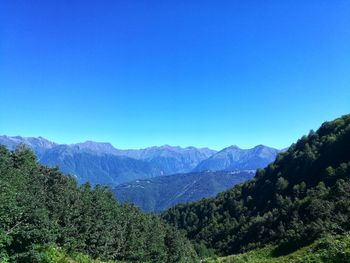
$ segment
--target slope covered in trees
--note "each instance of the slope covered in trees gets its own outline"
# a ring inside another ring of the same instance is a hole
[[[299,246],[305,245],[326,234],[334,234],[343,233],[350,230],[350,115],[346,115],[331,122],[324,123],[316,133],[312,131],[290,147],[287,151],[279,154],[274,162],[269,165],[264,169],[258,170],[253,179],[220,194],[216,197],[185,205],[177,205],[163,214],[164,219],[181,229],[186,229],[188,237],[198,243],[199,248],[209,247],[215,250],[218,254],[227,255],[263,246],[270,243],[277,244],[282,252],[290,251]]]
[[[21,147],[11,152],[0,146],[0,262],[40,262],[41,252],[48,247],[58,247],[69,253],[83,253],[93,258],[99,258],[103,260],[120,260],[128,262],[192,262],[196,260],[196,255],[189,242],[177,231],[155,216],[142,214],[135,208],[131,206],[118,204],[111,193],[107,188],[99,186],[92,188],[87,184],[78,187],[74,179],[63,175],[57,170],[38,165],[34,154],[28,149]]]
[[[177,204],[200,200],[200,199],[214,196],[218,193],[226,190],[235,185],[250,179],[254,176],[255,171],[248,170],[250,171],[243,171],[227,172],[223,171],[217,172],[205,172],[181,174],[157,177],[144,180],[139,180],[119,185],[113,189],[113,192],[120,203],[129,202],[140,208],[141,211],[150,212],[158,212],[163,211]]]

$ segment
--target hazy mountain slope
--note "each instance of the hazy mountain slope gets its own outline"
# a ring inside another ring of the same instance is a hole
[[[201,162],[209,157],[217,151],[206,148],[200,148],[190,147],[184,148],[176,146],[171,146],[167,145],[161,146],[155,146],[143,149],[135,149],[123,150],[114,148],[110,143],[99,143],[91,141],[87,141],[83,143],[73,144],[69,146],[87,152],[102,154],[109,154],[127,157],[148,162],[157,169],[160,170],[163,175],[166,175],[183,172],[189,172]]]
[[[280,151],[276,149],[261,145],[259,145],[251,149],[241,149],[236,146],[231,146],[224,149],[216,153],[209,158],[205,160],[198,164],[194,170],[198,172],[203,171],[215,171],[224,170],[231,171],[235,170],[252,169],[263,168],[269,163],[274,160],[276,156]]]
[[[226,148],[219,152],[206,148],[200,148],[190,147],[184,148],[166,145],[158,147],[152,147],[136,150],[122,150],[114,148],[110,143],[103,143],[91,141],[68,145],[62,145],[51,142],[41,137],[37,138],[23,137],[17,136],[13,137],[5,136],[0,136],[0,144],[5,145],[9,149],[14,149],[17,144],[26,144],[35,152],[38,157],[40,163],[52,166],[58,166],[63,172],[75,175],[79,183],[88,182],[95,184],[105,184],[113,187],[118,184],[138,179],[143,179],[158,176],[190,172],[193,171],[198,172],[210,170],[212,171],[225,170],[230,171],[255,169],[259,167],[263,167],[274,158],[279,150],[263,146],[258,146],[252,149],[246,150],[240,149],[235,146]]]
[[[119,155],[123,155],[122,152],[124,151],[114,148],[111,143],[105,142],[104,142],[85,141],[85,142],[73,144],[72,144],[68,146],[78,151],[79,150],[83,152],[86,152],[96,154],[102,154]]]
[[[64,145],[60,145],[48,150],[40,159],[40,163],[49,166],[58,166],[62,172],[74,175],[79,183],[89,182],[93,185],[98,184],[104,184],[112,187],[125,182],[141,178],[148,178],[161,175],[161,172],[148,163],[143,161],[121,156],[117,156],[110,154],[104,154],[86,151],[82,151],[80,148]]]
[[[26,145],[33,150],[37,157],[40,158],[44,153],[46,151],[56,146],[57,146],[57,144],[46,139],[42,137],[34,138],[36,137],[29,137],[13,136],[9,136],[3,135],[5,136],[0,136],[0,145],[3,145],[10,150],[14,150],[18,144],[24,144]]]
[[[128,181],[135,179],[151,177],[191,171],[196,165],[216,152],[207,148],[201,148],[189,147],[185,148],[169,146],[152,147],[138,150],[122,150],[114,148],[110,143],[103,143],[91,141],[68,145],[62,145],[51,142],[41,137],[37,138],[14,136],[0,136],[0,144],[5,146],[12,151],[18,144],[24,144],[30,147],[35,153],[42,164],[53,165],[58,165],[64,172],[75,173],[79,182],[89,181],[94,184],[97,183],[112,183],[113,186],[116,183]],[[78,164],[78,160],[82,160],[82,164]],[[111,165],[115,168],[109,169]],[[87,159],[91,161],[86,162]]]
[[[127,201],[132,203],[139,207],[141,210],[149,212],[164,210],[176,204],[199,200],[201,198],[213,196],[220,192],[221,192],[238,183],[251,179],[254,175],[256,171],[242,171],[238,172],[212,172],[192,173],[158,177],[145,180],[140,180],[120,185],[112,190],[118,201],[124,202]]]
[[[309,243],[323,235],[330,234],[340,234],[350,230],[350,115],[346,115],[331,122],[326,122],[315,132],[311,131],[308,136],[304,136],[294,144],[285,152],[279,154],[275,161],[262,170],[258,170],[254,179],[248,181],[220,194],[215,197],[190,204],[178,205],[170,209],[164,214],[164,218],[179,228],[186,230],[188,237],[203,245],[215,249],[219,254],[227,255],[273,243],[279,244],[281,252],[288,252],[298,247]]]
[[[216,151],[206,148],[200,148],[190,147],[184,148],[175,146],[163,145],[165,146],[155,147],[157,146],[138,150],[122,150],[119,154],[129,157],[146,161],[151,163],[163,172],[164,175],[167,175],[176,173],[189,172],[193,169],[202,161],[208,158],[216,152]]]

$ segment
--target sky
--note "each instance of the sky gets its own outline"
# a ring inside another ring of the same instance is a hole
[[[295,0],[285,1],[216,1],[92,0],[25,1],[1,0],[0,8],[0,135],[42,136],[58,143],[73,143],[89,140],[110,142],[117,148],[140,148],[162,144],[220,149],[234,144],[246,149],[261,144],[283,149],[312,129],[316,130],[323,122],[350,113],[350,1]]]

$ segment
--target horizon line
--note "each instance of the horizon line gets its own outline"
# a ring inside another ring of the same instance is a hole
[[[82,141],[70,143],[64,143],[56,141],[40,135],[38,136],[30,136],[14,135],[10,135],[2,134],[4,135],[0,135],[0,137],[16,138],[17,137],[25,139],[32,139],[30,138],[40,139],[40,138],[52,143],[59,145],[63,145],[72,146],[79,144],[82,144],[90,142],[100,144],[110,144],[114,149],[119,150],[142,150],[151,148],[155,147],[159,148],[164,147],[168,147],[186,149],[190,148],[203,149],[213,150],[218,152],[231,147],[236,147],[242,150],[248,150],[253,149],[259,146],[262,146],[279,150],[283,150],[289,147],[291,144],[287,146],[283,147],[277,147],[271,146],[264,144],[261,143],[250,147],[241,147],[237,145],[239,144],[229,144],[229,145],[222,148],[212,147],[214,148],[212,148],[208,146],[198,146],[190,145],[186,146],[180,145],[163,144],[153,145],[135,148],[122,148],[116,147],[114,143],[109,141],[102,141],[90,139],[87,139]]]

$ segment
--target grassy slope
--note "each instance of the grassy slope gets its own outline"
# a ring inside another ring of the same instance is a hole
[[[325,237],[316,241],[310,245],[297,250],[287,255],[278,255],[278,249],[274,246],[269,246],[244,253],[216,259],[210,259],[203,262],[209,263],[322,263],[320,262],[329,263],[350,263],[350,234],[349,234],[338,236],[331,236]]]

